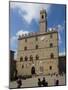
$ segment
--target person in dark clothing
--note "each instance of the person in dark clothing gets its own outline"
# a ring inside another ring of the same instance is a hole
[[[48,82],[46,80],[45,84],[46,82],[46,86],[48,86]]]
[[[48,81],[47,83],[44,77],[43,76],[42,85],[44,86],[48,86]]]
[[[22,84],[21,78],[18,78],[17,83],[18,84],[17,88],[20,88]]]
[[[41,82],[39,77],[38,80],[38,86],[41,87]]]
[[[56,81],[55,85],[58,86],[59,84],[59,80],[56,80]]]

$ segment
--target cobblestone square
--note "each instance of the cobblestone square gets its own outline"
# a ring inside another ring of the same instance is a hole
[[[45,77],[46,81],[48,82],[48,86],[55,86],[55,80],[59,79],[57,80],[59,80],[59,85],[61,85],[61,86],[66,84],[65,77],[65,75],[61,76],[60,75],[56,77],[57,76],[54,76],[50,77],[52,76],[36,76],[37,77],[34,76],[31,78],[24,80],[22,80],[22,87],[21,85],[22,89],[24,87],[38,87],[38,79],[39,77],[42,81],[43,77]],[[15,81],[11,82],[10,83],[10,88],[17,88],[17,82]]]

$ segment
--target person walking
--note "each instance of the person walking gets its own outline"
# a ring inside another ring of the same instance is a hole
[[[18,84],[17,88],[20,88],[22,84],[22,82],[21,78],[18,78],[17,83]]]

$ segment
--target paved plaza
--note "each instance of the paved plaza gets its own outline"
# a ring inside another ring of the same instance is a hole
[[[37,87],[38,85],[38,79],[39,77],[42,81],[43,77],[45,77],[46,81],[48,82],[48,86],[54,86],[55,84],[55,80],[59,79],[57,80],[59,80],[59,85],[65,85],[65,75],[61,76],[59,75],[57,76],[51,76],[53,77],[50,76],[34,76],[31,78],[24,80],[22,80],[22,86],[20,87]],[[12,81],[11,83],[10,81],[10,88],[17,88],[17,82],[16,81]]]

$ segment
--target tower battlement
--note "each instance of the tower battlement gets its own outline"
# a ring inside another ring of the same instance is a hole
[[[39,34],[39,32],[29,32],[31,33],[19,35],[18,39],[27,38],[25,37],[35,36]]]
[[[18,39],[21,39],[33,36],[36,36],[40,34],[47,34],[53,32],[57,32],[56,28],[48,28],[47,32],[43,33],[45,32],[42,33],[38,32],[31,32],[27,34],[25,34],[19,35]]]

